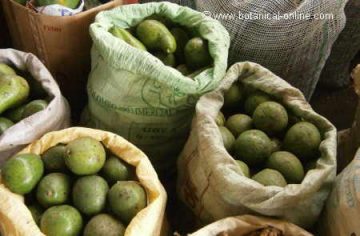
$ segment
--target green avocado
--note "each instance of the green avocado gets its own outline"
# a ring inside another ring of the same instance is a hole
[[[146,207],[147,203],[147,198],[146,193],[144,189],[138,182],[132,181],[119,181],[114,185],[113,185],[108,193],[108,201],[113,212],[117,216],[125,223],[128,224],[136,214]]]
[[[209,66],[212,62],[212,58],[209,53],[208,48],[208,44],[206,41],[199,37],[195,37],[195,38],[190,39],[187,43],[185,47],[184,52],[186,64],[188,67],[194,70],[199,69],[203,67]]]
[[[80,175],[91,175],[97,173],[103,166],[105,162],[106,158],[106,153],[102,143],[90,137],[81,137],[70,142],[66,145],[65,156],[65,163],[68,168],[75,174]]]
[[[19,154],[6,161],[3,167],[1,172],[2,178],[6,187],[10,189],[13,192],[19,194],[26,194],[32,191],[35,187],[41,178],[44,172],[44,166],[40,156],[35,154]]]
[[[174,53],[177,47],[175,38],[164,24],[156,20],[144,20],[137,26],[136,30],[138,38],[146,47],[152,50],[160,50],[167,54]]]
[[[84,232],[84,236],[124,236],[125,234],[125,227],[122,223],[112,216],[108,214],[100,214],[91,218],[87,225],[85,227]]]
[[[81,214],[74,207],[67,205],[61,205],[59,206],[54,206],[46,210],[43,214],[41,218],[40,225],[41,232],[48,236],[79,236],[81,232],[83,225],[83,220]]]
[[[70,177],[62,173],[51,173],[42,178],[37,187],[36,196],[38,201],[43,207],[47,208],[51,206],[64,204],[69,201],[71,186]]]
[[[85,176],[78,179],[75,183],[73,188],[72,197],[74,205],[80,212],[86,215],[94,215],[100,213],[105,207],[106,202],[106,198],[109,187],[106,181],[102,177],[95,175],[91,175],[89,176]]]
[[[0,135],[1,135],[9,128],[15,124],[10,120],[6,118],[2,117],[0,117]]]
[[[29,86],[26,80],[23,78],[19,76],[13,75],[0,75],[0,114],[9,109],[17,106],[24,102],[28,97],[29,95]]]

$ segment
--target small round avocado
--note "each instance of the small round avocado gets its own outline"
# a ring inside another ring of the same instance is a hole
[[[252,118],[244,114],[236,114],[231,116],[227,119],[227,120],[225,124],[226,127],[231,131],[235,138],[236,137],[237,137],[242,133],[247,130],[253,129],[252,128]]]
[[[240,103],[243,97],[243,92],[241,86],[236,83],[234,83],[224,94],[224,107],[239,107],[240,105]]]
[[[191,39],[186,43],[184,51],[185,58],[186,64],[188,67],[194,70],[200,69],[200,68],[208,66],[212,63],[212,58],[209,53],[208,48],[208,42],[199,37],[196,37]]]
[[[225,122],[225,118],[222,112],[220,111],[219,111],[215,119],[216,124],[219,126],[224,126]]]
[[[73,189],[72,195],[74,206],[82,213],[86,215],[92,215],[100,213],[105,207],[106,201],[106,197],[109,187],[106,181],[102,177],[94,175],[89,176],[85,176],[78,179],[75,183]]]
[[[245,111],[248,115],[252,116],[254,112],[258,105],[260,105],[260,104],[271,100],[270,96],[263,92],[257,91],[248,96],[245,101],[244,105]]]
[[[35,154],[19,154],[6,161],[3,167],[1,172],[2,178],[6,187],[10,189],[13,192],[19,194],[26,194],[32,191],[37,184],[41,178],[44,172],[44,166],[40,156]]]
[[[111,155],[106,161],[101,171],[102,176],[107,180],[109,184],[113,184],[117,182],[118,181],[124,181],[129,179],[130,175],[129,165],[128,165],[123,161],[119,158],[113,155]]]
[[[2,117],[0,117],[0,135],[1,135],[9,128],[15,124],[10,120],[6,118]]]
[[[74,173],[78,175],[89,175],[97,173],[103,166],[105,162],[106,158],[106,153],[104,148],[102,144],[98,141],[90,137],[83,137],[75,139],[66,145],[65,156],[65,163],[68,168]]]
[[[126,227],[119,221],[112,216],[108,214],[100,214],[93,217],[92,217],[85,227],[84,232],[84,236],[124,236]]]
[[[253,114],[253,121],[254,125],[256,128],[265,132],[268,134],[274,134],[279,133],[285,129],[287,127],[288,123],[288,117],[286,109],[280,104],[276,102],[268,101],[270,102],[265,102],[258,105]]]
[[[124,223],[128,224],[137,213],[147,206],[147,198],[146,193],[144,189],[138,182],[132,181],[119,181],[114,185],[113,185],[108,193],[108,201],[113,213],[121,219]]]
[[[42,154],[43,161],[45,166],[45,170],[46,170],[50,172],[61,171],[65,171],[66,170],[65,159],[65,145],[61,144],[58,145],[53,147],[52,147]]]
[[[279,171],[271,169],[264,169],[253,176],[252,179],[265,186],[275,186],[284,187],[288,184],[287,183],[285,179]]]
[[[287,181],[287,183],[292,183],[297,184],[301,183],[304,177],[304,169],[301,162],[300,161],[296,156],[289,152],[283,151],[273,152],[272,154],[268,159],[266,165],[266,167],[279,171],[285,178]]]
[[[296,155],[300,160],[305,161],[315,158],[319,155],[319,146],[321,142],[321,135],[319,131],[316,126],[311,123],[303,121],[298,123],[294,125],[289,129],[285,135],[284,141],[283,143],[284,149]]]
[[[255,166],[256,165],[261,164],[269,157],[271,153],[272,147],[271,141],[267,135],[263,131],[252,129],[254,130],[248,130],[239,135],[234,144],[234,148],[235,156],[243,161],[247,164],[251,166]]]
[[[233,149],[233,145],[235,141],[235,137],[233,135],[226,127],[222,126],[218,128],[219,129],[223,142],[225,149],[229,152],[231,152]]]
[[[249,178],[250,178],[250,170],[247,164],[239,160],[235,160],[237,164],[240,168],[242,171],[242,172],[244,175],[245,176]]]
[[[36,204],[32,204],[34,205],[29,205],[28,208],[31,213],[34,220],[37,225],[40,225],[40,222],[42,214],[44,210],[43,209],[40,205]]]
[[[51,206],[63,204],[69,200],[71,185],[70,181],[70,177],[62,173],[51,173],[42,178],[37,187],[36,197],[38,201],[43,207],[47,208]]]
[[[43,214],[41,218],[40,225],[41,232],[48,236],[76,236],[80,235],[83,226],[83,222],[81,214],[74,207],[67,205],[61,205],[59,206],[54,206],[46,210]]]

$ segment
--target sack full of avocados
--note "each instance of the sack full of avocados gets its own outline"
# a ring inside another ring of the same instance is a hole
[[[150,162],[144,153],[123,138],[112,133],[84,128],[72,128],[49,133],[6,161],[1,171],[0,188],[0,232],[4,235],[26,235],[39,236],[50,235],[73,236],[82,235],[89,236],[96,235],[133,236],[142,235],[157,236],[161,234],[163,228],[166,194]]]
[[[56,82],[43,64],[32,54],[10,49],[1,49],[0,52],[0,165],[11,155],[47,132],[56,130],[68,127],[70,120],[70,111],[66,100],[62,95]]]
[[[336,173],[336,129],[327,119],[314,112],[300,91],[258,64],[247,62],[234,64],[228,71],[218,89],[203,96],[198,102],[190,136],[178,160],[178,192],[181,198],[193,211],[204,224],[229,216],[247,214],[254,214],[274,217],[285,220],[305,228],[311,227],[317,220],[334,181]]]
[[[191,120],[196,102],[201,95],[216,88],[226,71],[229,42],[229,36],[227,32],[219,22],[191,9],[174,4],[165,2],[161,3],[137,4],[123,6],[98,14],[94,22],[90,27],[90,32],[93,42],[92,55],[92,69],[89,76],[87,88],[88,95],[87,126],[112,131],[124,137],[142,149],[150,158],[156,169],[168,170],[170,165],[175,165],[175,160],[185,142],[190,129]]]

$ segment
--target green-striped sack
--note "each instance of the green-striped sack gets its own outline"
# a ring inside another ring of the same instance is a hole
[[[148,3],[122,6],[109,11],[102,12],[96,16],[96,20],[90,27],[90,32],[93,42],[93,46],[91,54],[92,66],[87,88],[89,101],[88,106],[89,123],[93,127],[111,131],[124,137],[142,149],[150,158],[157,169],[165,169],[175,163],[176,157],[181,150],[189,133],[190,126],[196,102],[201,95],[216,88],[226,72],[229,43],[230,39],[228,33],[220,23],[215,20],[189,8],[170,3]],[[208,41],[209,51],[214,61],[213,67],[207,69],[192,79],[184,76],[174,68],[165,65],[158,59],[148,52],[139,50],[114,37],[108,30],[115,25],[122,28],[129,28],[135,26],[143,20],[154,14],[158,14],[166,17],[176,23],[189,29]]]

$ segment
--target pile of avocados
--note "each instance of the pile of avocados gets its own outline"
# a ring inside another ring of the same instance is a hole
[[[147,206],[147,195],[145,190],[136,179],[133,166],[132,167],[103,147],[102,143],[90,137],[80,137],[66,144],[59,144],[45,151],[41,156],[29,153],[25,154],[19,154],[9,159],[4,165],[1,172],[2,180],[7,188],[13,192],[25,196],[25,202],[40,230],[47,236],[75,236],[79,235],[90,236],[119,236],[124,235],[126,227],[137,213]]]
[[[48,106],[48,102],[46,98],[47,94],[42,88],[41,84],[27,73],[23,73],[23,76],[17,75],[17,72],[12,68],[6,64],[0,62],[0,135],[2,135],[5,131],[16,123],[44,109]]]
[[[197,34],[188,29],[174,23],[169,19],[163,16],[157,15],[152,15],[141,22],[136,26],[129,29],[125,29],[115,26],[110,28],[109,32],[116,37],[124,41],[128,44],[140,50],[147,51],[162,61],[165,65],[176,68],[179,71],[184,75],[193,78],[204,70],[212,65],[213,61],[208,50],[208,42]]]
[[[317,160],[320,157],[319,146],[322,140],[322,136],[318,128],[312,123],[297,116],[289,109],[278,100],[268,94],[236,81],[224,95],[224,105],[222,109],[218,114],[215,121],[218,126],[223,142],[224,146],[230,155],[235,159],[245,176],[254,180],[266,186],[275,186],[284,187],[288,184],[300,184],[304,178],[306,171],[315,168]],[[228,115],[225,120],[224,114]]]

